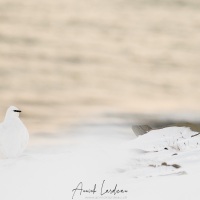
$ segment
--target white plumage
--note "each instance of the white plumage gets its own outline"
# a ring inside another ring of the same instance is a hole
[[[29,137],[28,131],[21,120],[19,118],[19,114],[21,111],[17,108],[13,106],[10,106],[7,110],[4,120],[0,125],[0,156],[3,158],[13,158],[17,157],[22,154],[22,153],[25,149],[28,143]]]

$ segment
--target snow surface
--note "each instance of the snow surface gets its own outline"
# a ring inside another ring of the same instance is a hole
[[[184,149],[170,148],[167,150],[160,150],[156,152],[149,149],[136,148],[135,144],[140,140],[137,145],[141,144],[142,137],[138,138],[132,133],[131,126],[122,126],[122,124],[96,123],[77,127],[70,131],[61,133],[57,135],[53,135],[38,134],[30,137],[31,142],[25,153],[20,157],[16,159],[8,159],[0,160],[0,199],[5,200],[37,200],[67,200],[72,199],[73,194],[72,190],[82,181],[85,189],[93,188],[96,183],[98,192],[94,195],[90,193],[75,194],[74,199],[128,199],[132,200],[149,199],[190,199],[199,199],[200,195],[198,182],[200,178],[200,149],[198,146]],[[127,190],[129,192],[115,195],[109,194],[102,196],[99,193],[103,180],[105,180],[105,188],[113,189],[116,184],[119,189]],[[193,133],[188,129],[183,128],[182,132],[185,131],[186,135]],[[171,134],[169,128],[165,134]],[[174,164],[179,165],[180,168],[173,167]]]

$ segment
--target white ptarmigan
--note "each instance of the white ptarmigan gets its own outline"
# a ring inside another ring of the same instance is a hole
[[[15,158],[21,155],[22,153],[25,149],[28,143],[29,138],[29,134],[27,129],[23,123],[19,118],[19,113],[22,111],[17,108],[13,106],[10,106],[7,110],[4,120],[0,125],[0,157],[3,158]]]

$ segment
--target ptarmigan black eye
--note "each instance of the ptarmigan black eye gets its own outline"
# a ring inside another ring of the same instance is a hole
[[[21,110],[12,110],[15,112],[21,112]]]

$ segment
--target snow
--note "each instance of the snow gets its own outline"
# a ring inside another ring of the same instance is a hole
[[[7,200],[19,199],[20,200],[67,200],[72,199],[73,192],[72,191],[82,181],[84,189],[91,189],[97,186],[95,194],[89,193],[76,193],[73,199],[131,199],[141,200],[152,199],[156,200],[165,199],[190,199],[199,199],[200,195],[198,188],[198,181],[200,177],[200,147],[196,147],[180,149],[174,148],[170,148],[167,150],[160,149],[156,152],[149,149],[135,148],[134,143],[142,147],[142,137],[147,137],[143,141],[149,140],[148,136],[141,136],[137,138],[132,131],[130,126],[125,126],[121,123],[100,122],[96,123],[89,123],[91,124],[78,125],[67,132],[63,131],[56,135],[35,134],[31,136],[28,148],[21,157],[14,159],[4,159],[0,160],[0,199]],[[119,189],[127,190],[127,193],[101,195],[100,192],[102,184],[105,179],[105,188],[114,189],[116,184]],[[197,134],[186,128],[181,128],[181,131],[185,133],[185,140],[191,139],[188,134]],[[177,131],[178,136],[180,132],[174,127],[163,131],[170,136],[170,131]],[[158,137],[153,136],[152,142]],[[179,168],[172,167],[175,163]],[[164,141],[161,136],[160,141]],[[159,144],[157,140],[155,144]]]
[[[130,147],[132,147],[140,149],[147,151],[160,151],[166,149],[177,149],[182,150],[180,149],[190,148],[193,146],[198,146],[198,141],[200,145],[200,137],[195,137],[194,136],[198,134],[198,132],[194,132],[189,129],[191,128],[185,127],[168,127],[166,128],[155,130],[153,130],[149,132],[148,133],[138,137],[137,139],[130,143]],[[196,138],[198,138],[198,140],[196,140]]]

